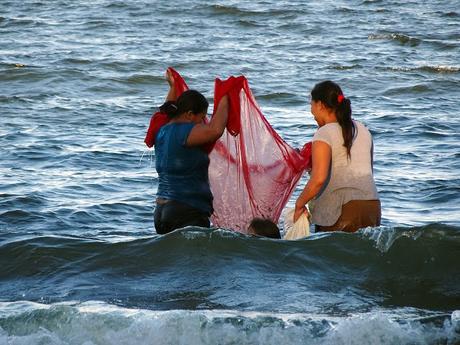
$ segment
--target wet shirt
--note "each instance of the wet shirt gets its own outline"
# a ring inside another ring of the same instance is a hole
[[[155,149],[156,169],[159,176],[159,184],[157,193],[157,197],[182,202],[210,214],[213,212],[212,204],[213,197],[210,188],[208,175],[209,159],[207,153],[198,147],[187,147],[186,143],[188,136],[194,125],[193,123],[171,123],[162,127],[157,134],[155,144]]]
[[[346,148],[343,146],[344,142],[341,128],[338,123],[330,123],[325,125],[318,129],[313,138],[313,141],[323,141],[331,147],[331,162],[329,178],[316,198],[309,202],[309,206],[312,216],[312,223],[324,226],[331,226],[337,221],[341,214],[342,206],[349,201],[354,200],[378,200],[379,198],[375,184],[372,171],[372,136],[366,127],[358,121],[353,121],[355,128],[355,134],[351,150],[351,159],[348,159]]]

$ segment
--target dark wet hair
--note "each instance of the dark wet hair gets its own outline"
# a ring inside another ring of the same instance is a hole
[[[166,113],[169,118],[171,119],[184,113],[191,111],[193,114],[206,113],[208,108],[209,104],[205,97],[199,92],[195,90],[187,90],[181,94],[175,102],[171,101],[167,101],[160,107],[160,111]]]
[[[268,219],[258,218],[253,218],[249,225],[249,228],[253,228],[252,229],[256,235],[271,238],[279,239],[281,238],[279,229],[277,225],[272,221]]]
[[[351,115],[352,115],[351,103],[349,99],[344,97],[343,93],[339,85],[331,81],[327,80],[316,84],[311,93],[312,100],[316,101],[320,101],[335,112],[338,122],[341,127],[344,141],[344,147],[346,148],[348,157],[350,158],[354,132],[354,127]]]

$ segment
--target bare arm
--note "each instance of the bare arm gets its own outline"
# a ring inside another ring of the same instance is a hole
[[[296,201],[295,205],[294,222],[300,217],[303,212],[306,212],[305,205],[318,194],[327,178],[329,171],[331,159],[331,149],[329,145],[322,141],[314,141],[312,145],[312,153],[313,167],[310,179]]]
[[[220,138],[222,135],[226,126],[228,118],[228,97],[224,96],[219,102],[217,110],[208,124],[199,124],[195,125],[188,136],[186,146],[199,146],[211,142],[213,142]]]
[[[169,85],[169,90],[165,100],[165,102],[170,101],[176,101],[177,99],[176,91],[175,89],[174,80],[171,73],[169,69],[168,68],[165,74],[165,77]]]

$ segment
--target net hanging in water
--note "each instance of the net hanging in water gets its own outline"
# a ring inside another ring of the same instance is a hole
[[[209,176],[211,188],[214,196],[214,212],[211,219],[214,226],[232,229],[246,234],[249,222],[255,217],[267,218],[277,223],[281,213],[296,185],[305,170],[311,169],[311,143],[307,143],[302,149],[298,150],[293,148],[286,143],[271,126],[262,113],[249,87],[247,80],[244,76],[231,77],[223,81],[216,78],[214,94],[214,113],[223,95],[228,95],[229,103],[229,117],[226,130],[221,138],[215,143],[206,147],[210,158]],[[161,125],[167,123],[167,119],[156,113],[152,118],[145,142],[150,148],[154,143],[154,138]],[[181,76],[171,68],[178,96],[187,89],[187,85]]]

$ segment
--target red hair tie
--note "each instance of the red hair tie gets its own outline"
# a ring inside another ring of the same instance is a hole
[[[344,98],[343,94],[339,94],[337,98],[337,100],[339,104],[343,102],[341,101],[343,101],[345,97]]]

